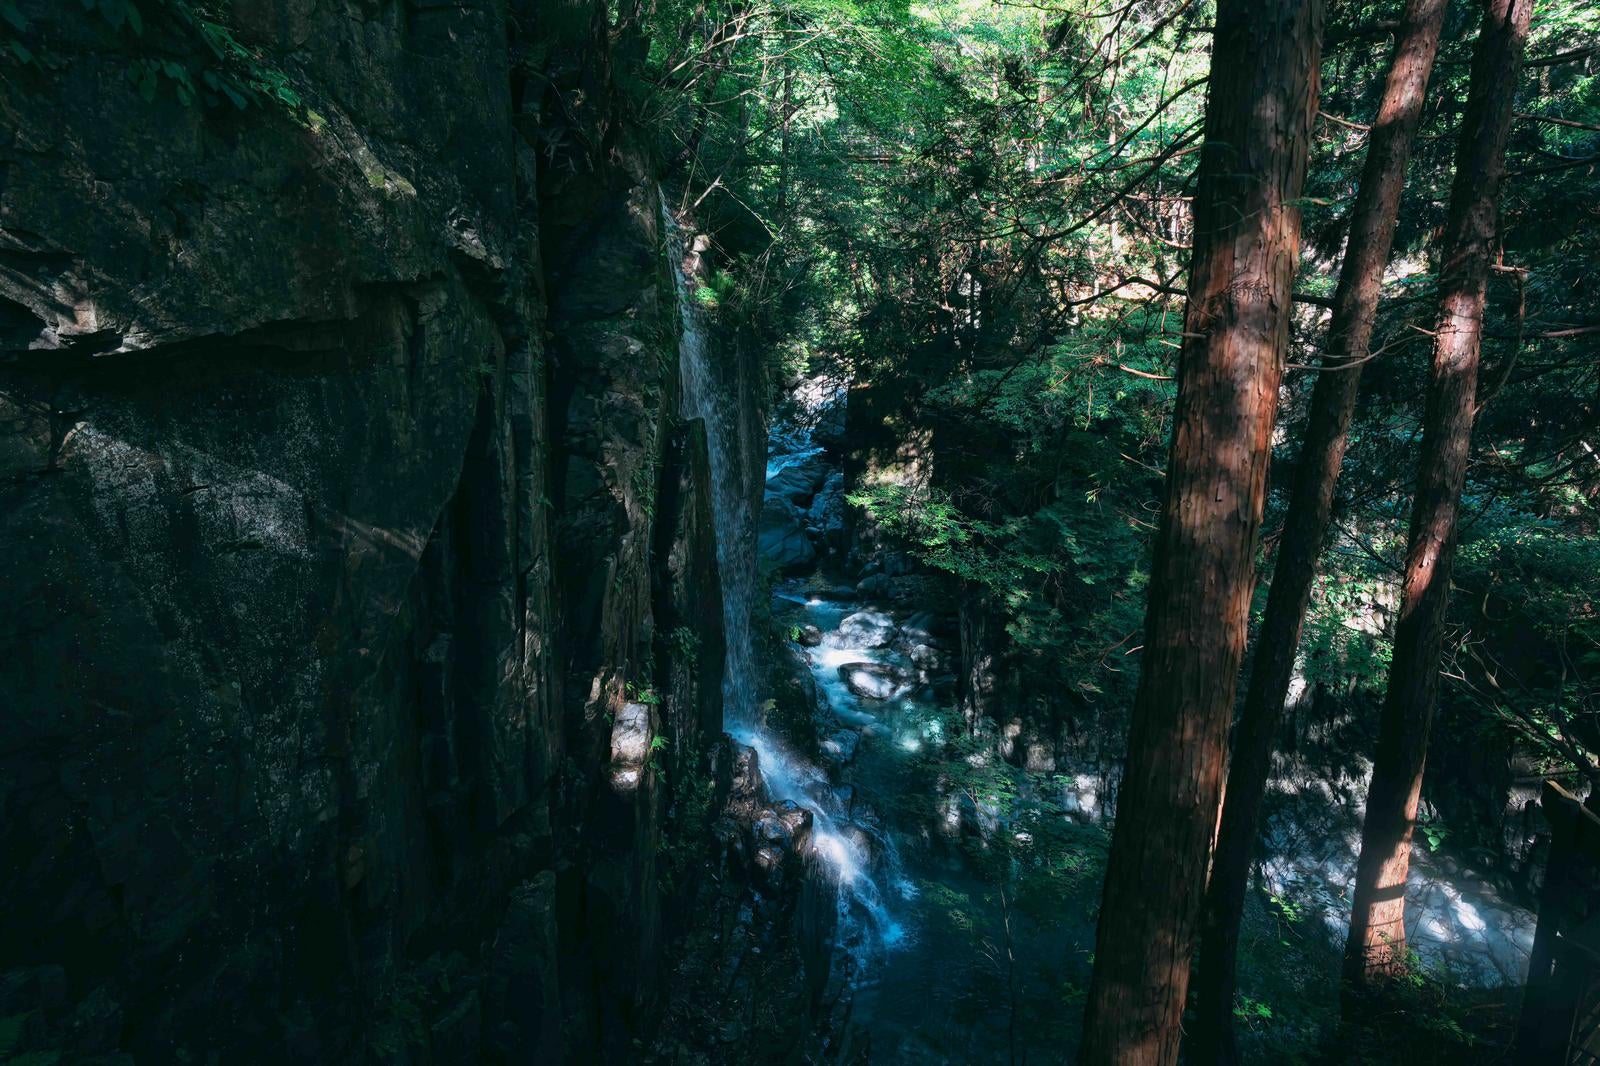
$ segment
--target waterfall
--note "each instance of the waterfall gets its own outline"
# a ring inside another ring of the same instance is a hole
[[[697,278],[685,265],[689,250],[663,193],[660,200],[679,313],[680,409],[683,418],[704,420],[711,476],[717,558],[722,591],[726,666],[723,682],[725,721],[748,727],[756,721],[756,675],[753,664],[752,611],[758,583],[752,499],[739,450],[737,390],[718,380],[707,354],[707,329],[697,299]]]
[[[740,423],[734,374],[712,365],[708,357],[708,330],[697,298],[698,286],[682,231],[662,194],[661,214],[674,276],[680,327],[681,414],[687,419],[703,419],[706,429],[725,634],[724,717],[729,733],[754,750],[772,800],[790,800],[811,813],[810,851],[838,891],[842,942],[850,945],[857,960],[866,952],[894,946],[905,934],[879,881],[897,869],[892,843],[880,838],[875,849],[863,827],[852,824],[839,793],[821,770],[787,748],[764,727],[756,702],[758,683],[751,623],[756,596],[763,594],[757,566],[753,486],[747,483],[739,433]]]

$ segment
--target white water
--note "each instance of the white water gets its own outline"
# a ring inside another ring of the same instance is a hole
[[[874,952],[892,948],[905,940],[905,927],[893,914],[885,885],[899,883],[898,861],[888,839],[850,821],[847,805],[822,770],[790,751],[765,727],[756,703],[757,678],[751,622],[756,596],[761,594],[755,547],[755,494],[743,478],[735,390],[720,379],[708,356],[707,329],[695,300],[696,286],[682,232],[663,195],[661,213],[676,283],[680,328],[681,413],[686,419],[702,418],[706,428],[726,644],[726,669],[723,686],[726,727],[736,740],[754,749],[771,799],[793,801],[812,815],[811,851],[838,891],[841,942],[861,964]],[[766,468],[768,478],[783,468],[783,460]]]
[[[750,622],[757,582],[752,494],[746,490],[740,462],[737,413],[730,389],[719,382],[708,359],[706,326],[695,300],[696,280],[685,268],[687,251],[681,230],[662,195],[661,214],[667,237],[679,314],[680,411],[684,418],[704,420],[711,477],[719,576],[722,592],[726,664],[723,686],[726,720],[745,724],[755,719],[755,677]]]

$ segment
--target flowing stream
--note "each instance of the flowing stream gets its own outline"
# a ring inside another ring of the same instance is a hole
[[[736,394],[720,376],[708,353],[708,332],[695,298],[697,287],[683,233],[663,197],[661,208],[672,263],[679,268],[676,288],[680,322],[681,411],[685,418],[701,418],[706,426],[727,652],[724,685],[725,727],[736,740],[754,749],[772,800],[790,800],[812,814],[810,849],[838,891],[840,943],[856,963],[856,974],[868,973],[870,957],[901,942],[905,932],[893,909],[893,893],[885,888],[895,880],[895,851],[869,827],[853,822],[850,815],[850,792],[837,788],[822,769],[795,753],[764,725],[754,697],[759,689],[752,629],[754,598],[761,593],[755,546],[754,497],[741,475]]]
[[[940,1063],[998,1061],[1076,1045],[1081,991],[1088,982],[1099,869],[1057,877],[1047,918],[1031,918],[995,887],[1012,879],[985,868],[982,854],[997,833],[1031,844],[997,809],[961,801],[944,768],[925,757],[946,747],[950,725],[949,642],[929,634],[926,614],[887,611],[855,588],[814,577],[780,582],[775,591],[775,617],[816,628],[803,655],[817,692],[818,758],[797,753],[767,723],[757,698],[765,682],[752,629],[765,588],[757,566],[761,495],[754,471],[761,468],[774,490],[801,465],[826,462],[805,417],[775,424],[768,440],[745,440],[735,368],[719,363],[697,295],[696,256],[663,198],[660,210],[672,261],[680,321],[681,415],[706,424],[726,644],[725,729],[754,751],[771,801],[790,801],[811,813],[810,855],[837,891],[836,943],[852,989],[852,1021],[876,1061]],[[1464,986],[1519,982],[1532,932],[1532,917],[1468,878],[1434,877],[1432,856],[1419,856],[1412,870],[1413,936],[1426,961],[1458,973]],[[1347,907],[1339,890],[1354,863],[1343,834],[1325,826],[1315,842],[1283,836],[1279,827],[1263,871],[1270,889],[1313,900],[1336,943]],[[1058,807],[1078,823],[1102,824],[1101,797],[1081,786],[1105,768],[1079,767],[1094,773],[1065,775]],[[795,393],[798,406],[814,415],[833,395],[812,383]],[[1278,781],[1281,791],[1326,790],[1327,781]],[[1290,829],[1320,824],[1298,812]],[[765,464],[752,463],[755,448],[768,449]]]

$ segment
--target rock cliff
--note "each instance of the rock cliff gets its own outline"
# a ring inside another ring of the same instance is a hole
[[[185,3],[146,3],[141,27],[53,0],[19,0],[29,58],[0,70],[0,902],[0,1017],[17,1021],[19,1049],[61,1052],[69,1061],[595,1061],[646,1037],[659,1010],[663,946],[676,923],[663,855],[707,832],[705,818],[667,815],[713,787],[723,654],[703,433],[677,420],[676,310],[649,153],[631,142],[601,5],[493,0],[241,0],[216,24]]]

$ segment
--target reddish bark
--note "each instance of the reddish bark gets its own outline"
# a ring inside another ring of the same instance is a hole
[[[1425,407],[1423,437],[1409,533],[1401,608],[1363,829],[1345,963],[1346,988],[1355,991],[1405,966],[1404,892],[1433,712],[1436,703],[1445,618],[1456,540],[1457,511],[1466,475],[1473,423],[1486,286],[1497,222],[1497,199],[1504,172],[1504,154],[1533,0],[1487,0],[1473,66],[1443,242],[1439,311]]]
[[[1177,1058],[1189,967],[1219,803],[1227,730],[1243,648],[1271,438],[1283,366],[1299,240],[1298,208],[1316,99],[1322,0],[1220,0],[1217,13],[1205,138],[1196,191],[1194,242],[1165,505],[1155,544],[1142,670],[1100,916],[1081,1061],[1085,1066],[1173,1063]]]
[[[1202,930],[1197,1014],[1186,1045],[1188,1061],[1197,1065],[1237,1061],[1232,1021],[1239,930],[1257,834],[1258,820],[1317,563],[1326,535],[1365,358],[1368,350],[1403,186],[1448,0],[1409,0],[1397,34],[1393,58],[1371,135],[1336,293],[1322,370],[1316,378],[1304,440],[1242,714],[1236,727]]]

